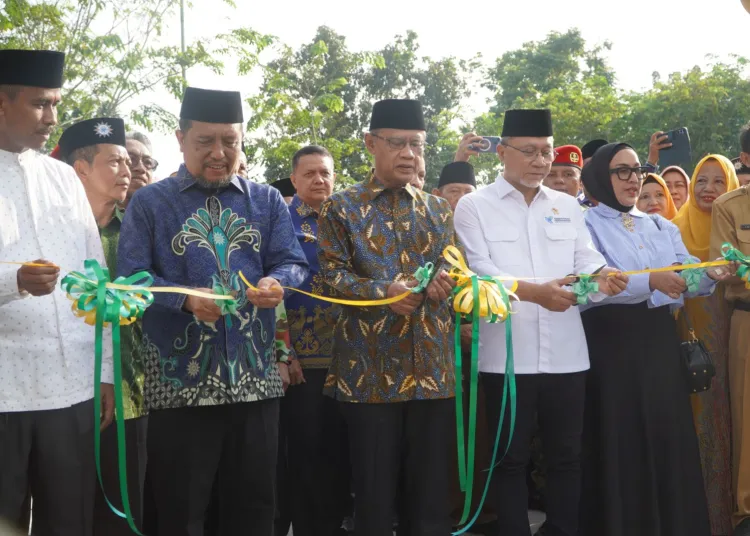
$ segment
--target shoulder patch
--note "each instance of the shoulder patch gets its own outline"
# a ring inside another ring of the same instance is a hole
[[[718,199],[714,202],[717,203],[726,204],[731,202],[734,200],[740,200],[747,199],[748,193],[747,187],[742,187],[737,189],[723,195]]]

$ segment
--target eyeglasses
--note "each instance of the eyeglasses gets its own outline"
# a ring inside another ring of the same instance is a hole
[[[634,167],[621,167],[609,170],[610,174],[616,174],[618,179],[622,181],[628,181],[634,173],[636,175],[636,179],[640,182],[644,180],[645,175],[649,170],[649,168],[644,166],[638,166]]]
[[[545,164],[552,163],[558,155],[557,151],[550,149],[538,150],[529,148],[525,149],[520,149],[507,143],[501,143],[501,145],[511,148],[521,153],[525,159],[532,162],[540,156]]]
[[[149,171],[153,171],[157,169],[158,165],[158,161],[150,157],[137,155],[129,153],[132,168],[137,167],[141,162],[145,169]]]
[[[382,137],[376,134],[371,133],[371,136],[386,141],[390,149],[394,151],[402,151],[406,147],[407,143],[415,154],[422,154],[427,144],[424,140],[418,139],[410,141],[404,138],[388,137]]]

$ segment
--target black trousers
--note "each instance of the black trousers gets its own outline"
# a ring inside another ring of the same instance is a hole
[[[355,498],[355,536],[393,536],[394,505],[403,466],[403,494],[400,503],[400,522],[409,527],[407,536],[448,536],[451,531],[449,500],[450,419],[454,416],[454,399],[442,399],[378,404],[340,403],[348,427]]]
[[[578,532],[578,514],[581,485],[581,442],[583,423],[586,372],[565,374],[542,374],[516,375],[517,407],[514,433],[508,453],[493,473],[492,483],[500,533],[504,536],[530,536],[528,509],[527,467],[530,457],[531,440],[538,421],[544,459],[547,467],[545,536],[576,536]],[[486,398],[488,425],[493,443],[497,432],[503,392],[504,374],[483,374],[481,378]],[[507,444],[510,421],[509,406],[502,427],[499,450],[501,456]]]
[[[350,509],[351,502],[349,473],[350,469],[346,428],[337,401],[322,394],[327,369],[305,369],[306,382],[296,386],[290,386],[281,402],[281,417],[287,432],[287,489],[289,494],[279,499],[288,504],[295,536],[331,536],[337,533]]]
[[[219,522],[218,535],[223,536],[273,536],[279,402],[278,398],[263,401],[217,406],[192,407],[153,411],[149,416],[147,448],[149,477],[155,502],[157,530],[152,536],[203,536],[206,512],[211,498],[214,481],[218,487]]]
[[[95,421],[93,401],[89,400],[67,408],[42,411],[0,413],[0,519],[12,526],[27,531],[29,526],[22,526],[27,513],[24,506],[29,490],[33,499],[33,520],[32,535],[37,536],[92,536],[95,475],[94,454],[94,439]]]
[[[125,445],[127,465],[127,479],[130,507],[137,527],[142,530],[142,504],[146,465],[146,438],[148,417],[125,420]],[[101,465],[103,485],[107,497],[115,507],[124,512],[121,498],[117,451],[117,438],[116,427],[114,423],[101,434]],[[132,536],[133,533],[126,520],[114,514],[108,505],[95,476],[96,488],[94,511],[94,536]]]

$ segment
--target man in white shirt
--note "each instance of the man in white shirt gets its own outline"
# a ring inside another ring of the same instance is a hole
[[[81,184],[71,167],[39,153],[57,122],[56,107],[60,100],[64,54],[50,51],[0,50],[0,232],[0,412],[0,517],[15,525],[22,524],[24,500],[29,489],[34,500],[33,535],[91,536],[95,476],[93,445],[95,425],[104,428],[112,421],[113,409],[111,342],[104,344],[102,403],[103,413],[99,423],[93,417],[94,330],[70,312],[71,303],[57,286],[60,271],[81,270],[85,259],[94,258],[105,264],[97,226]],[[16,261],[35,263],[20,267],[5,263]]]
[[[502,139],[497,151],[505,169],[495,183],[460,200],[455,211],[455,228],[466,252],[470,268],[479,274],[533,279],[519,281],[516,293],[522,302],[513,304],[512,328],[517,388],[517,412],[514,432],[509,451],[493,475],[499,532],[505,536],[528,536],[526,468],[529,460],[531,438],[538,419],[547,469],[546,495],[547,521],[544,536],[576,536],[580,487],[580,456],[585,387],[585,372],[589,367],[586,341],[574,294],[566,287],[575,280],[569,274],[592,274],[598,270],[600,292],[594,299],[619,293],[625,288],[627,278],[606,267],[606,260],[594,248],[576,198],[541,186],[554,159],[551,116],[548,110],[508,110],[505,116]],[[482,323],[480,331],[479,368],[486,398],[491,437],[495,436],[499,420],[506,365],[505,326]],[[503,426],[501,452],[508,441],[509,417],[507,411]]]

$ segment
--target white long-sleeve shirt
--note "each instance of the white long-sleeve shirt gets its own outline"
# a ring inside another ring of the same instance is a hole
[[[19,266],[0,264],[0,413],[64,408],[92,398],[94,378],[94,328],[73,314],[70,301],[58,285],[52,294],[40,298],[18,293],[17,274]],[[83,269],[84,259],[95,258],[104,266],[104,257],[97,226],[80,181],[72,168],[63,163],[30,150],[18,154],[0,150],[0,261],[27,262],[43,258],[60,266],[61,278],[70,271]],[[102,382],[112,383],[112,357],[111,330],[105,330]]]
[[[500,175],[495,183],[461,199],[455,211],[454,222],[458,236],[465,249],[469,267],[479,275],[541,278],[530,282],[543,283],[572,274],[591,273],[606,264],[605,259],[594,247],[577,200],[573,197],[542,186],[531,204],[527,205],[523,195]],[[562,313],[551,312],[535,304],[527,302],[512,302],[512,333],[516,373],[523,374],[580,372],[589,369],[587,345],[578,307],[572,307]],[[480,327],[479,370],[491,373],[504,373],[506,360],[505,325],[481,322]]]

